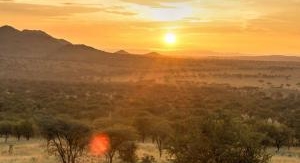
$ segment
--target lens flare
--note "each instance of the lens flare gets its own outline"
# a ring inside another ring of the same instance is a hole
[[[92,155],[101,156],[105,154],[109,149],[109,146],[110,142],[109,137],[105,134],[96,134],[98,135],[94,135],[90,141],[89,148],[90,146],[90,152]]]

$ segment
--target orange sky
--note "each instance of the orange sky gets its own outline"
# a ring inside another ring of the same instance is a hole
[[[74,43],[83,43],[103,50],[114,51],[121,49],[136,53],[143,53],[151,51],[157,51],[165,54],[188,55],[202,55],[206,54],[210,55],[251,54],[257,55],[264,54],[271,54],[300,55],[300,0],[0,0],[0,25],[11,25],[19,29],[41,29],[56,37],[64,38]],[[167,45],[163,40],[164,35],[169,32],[174,33],[177,38],[177,42],[173,45]]]

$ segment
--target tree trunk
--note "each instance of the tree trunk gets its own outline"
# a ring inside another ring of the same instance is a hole
[[[113,161],[114,152],[110,153],[107,153],[106,156],[106,162],[110,163],[114,162]]]
[[[5,136],[5,143],[7,143],[9,135],[7,133]]]
[[[146,142],[145,141],[145,136],[143,134],[142,139],[142,143]]]
[[[280,145],[277,144],[276,147],[277,147],[277,151],[276,152],[278,153],[280,149]]]
[[[156,140],[158,151],[159,149],[159,155],[161,159],[162,153],[162,143],[161,139],[157,138]]]
[[[113,161],[113,156],[109,156],[109,163],[112,163]]]
[[[159,149],[159,155],[161,159],[162,156],[162,149]]]

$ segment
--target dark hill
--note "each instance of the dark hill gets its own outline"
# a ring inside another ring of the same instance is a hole
[[[113,54],[118,54],[129,55],[130,53],[124,50],[120,50],[116,52]]]
[[[71,44],[71,43],[61,39],[57,39],[49,35],[42,31],[36,30],[26,30],[20,31],[12,27],[8,26],[2,26],[4,27],[0,27],[0,56],[5,57],[23,57],[38,58],[43,57],[55,50],[62,47],[63,46]]]

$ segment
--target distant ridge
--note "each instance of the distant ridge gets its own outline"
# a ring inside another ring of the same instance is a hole
[[[1,35],[8,34],[16,33],[21,32],[13,27],[7,25],[3,25],[5,26],[0,27],[0,33]]]
[[[126,54],[125,55],[131,54],[130,53],[124,50],[120,50],[116,52],[113,53],[116,54],[124,54],[122,55]]]
[[[0,57],[11,58],[33,58],[45,60],[52,60],[84,62],[109,63],[123,61],[135,61],[138,59],[144,60],[146,57],[142,55],[138,55],[129,53],[124,50],[121,50],[115,53],[112,53],[96,49],[92,47],[82,44],[73,44],[63,39],[59,39],[55,38],[43,31],[39,30],[28,30],[26,29],[21,31],[10,26],[7,25],[0,27]]]
[[[155,52],[152,52],[144,54],[145,56],[152,57],[161,57],[163,56],[159,53]]]
[[[274,61],[291,62],[300,62],[300,58],[299,56],[295,56],[279,55],[267,55],[263,56],[236,56],[220,57],[213,57],[211,58],[224,59],[228,59],[241,60],[264,61]]]
[[[21,31],[9,25],[5,25],[0,28],[0,57],[27,58],[51,59],[64,60],[70,60],[90,62],[94,62],[103,61],[109,59],[118,59],[122,58],[122,60],[132,59],[155,58],[164,56],[156,52],[152,52],[142,55],[133,54],[128,52],[124,50],[120,50],[116,52],[112,53],[96,49],[86,45],[79,45],[73,44],[63,39],[59,39],[55,38],[43,31],[39,30],[30,30],[26,29]],[[218,59],[247,60],[264,61],[285,61],[300,62],[300,57],[296,56],[275,55],[253,56],[230,56],[226,57],[218,56],[212,56],[215,54],[208,51],[205,51],[200,54],[205,54],[213,57],[205,57],[203,58]]]

